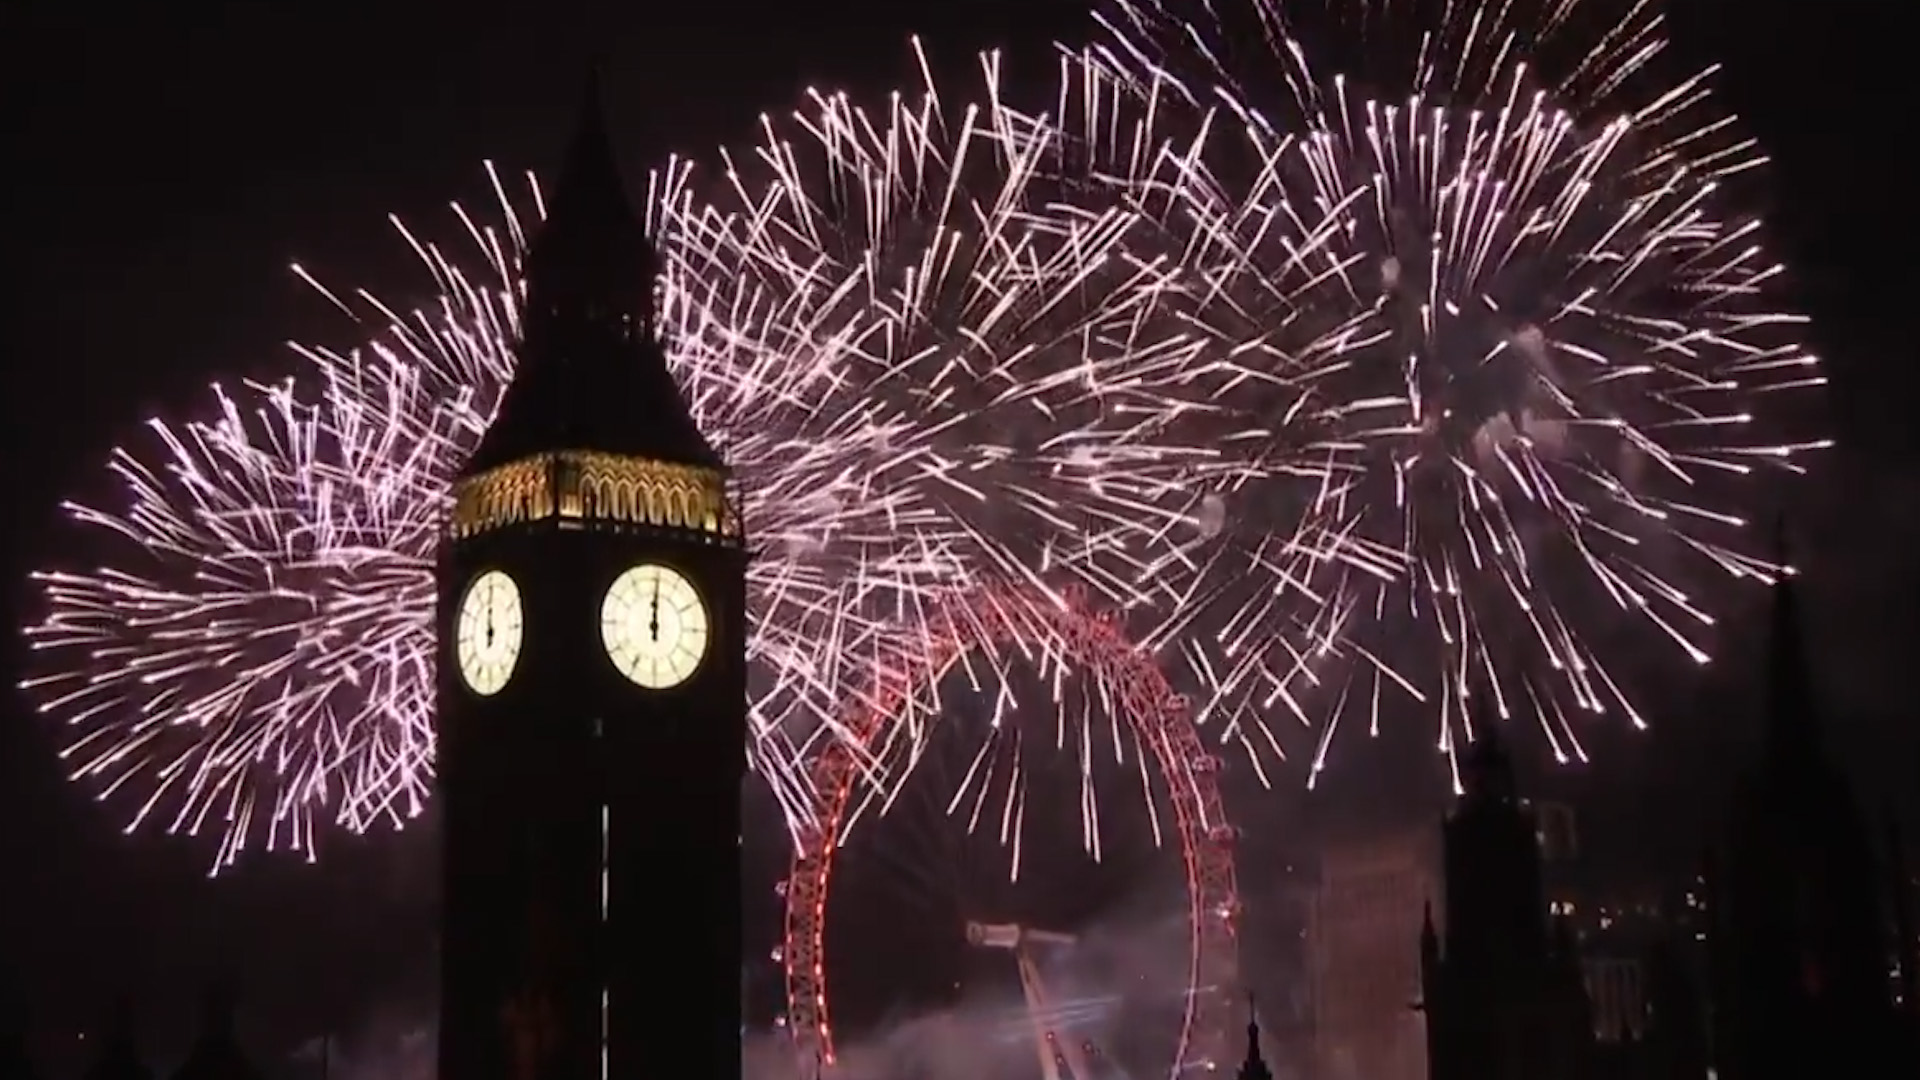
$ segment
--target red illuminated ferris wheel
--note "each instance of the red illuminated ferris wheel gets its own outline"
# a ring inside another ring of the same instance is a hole
[[[1177,849],[1185,884],[1183,985],[1177,989],[1178,1033],[1166,1076],[1223,1062],[1238,991],[1236,924],[1239,911],[1233,856],[1235,832],[1226,820],[1216,784],[1220,761],[1198,738],[1184,699],[1173,692],[1156,663],[1126,637],[1115,613],[1090,609],[1083,594],[1024,587],[972,590],[890,644],[886,661],[845,712],[848,739],[825,742],[809,766],[821,801],[816,826],[799,837],[786,887],[786,934],[780,957],[787,977],[789,1030],[806,1068],[832,1068],[837,1060],[829,983],[826,927],[837,856],[854,822],[874,815],[876,764],[896,754],[906,716],[927,723],[921,696],[955,668],[1010,655],[1049,654],[1093,679],[1110,711],[1129,729],[1164,793],[1166,846]]]

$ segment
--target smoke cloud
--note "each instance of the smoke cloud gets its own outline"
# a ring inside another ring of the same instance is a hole
[[[1163,1074],[1178,1034],[1189,949],[1184,897],[1154,892],[1127,897],[1097,927],[1079,929],[1073,945],[1039,949],[1035,954],[1047,1000],[1041,1022],[1059,1035],[1087,1049],[1095,1067],[1106,1075]],[[1017,982],[1015,957],[1005,953],[1006,977],[983,985],[965,985],[953,1005],[904,1017],[862,1037],[837,1042],[836,1080],[985,1080],[1038,1077],[1040,1070],[1036,1025]],[[794,1045],[783,1030],[750,1034],[745,1049],[743,1075],[747,1080],[813,1080],[813,1069],[796,1057]]]

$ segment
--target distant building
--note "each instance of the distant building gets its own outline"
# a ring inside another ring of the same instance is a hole
[[[1315,1017],[1312,1056],[1318,1080],[1417,1080],[1426,1075],[1426,1039],[1422,1017],[1413,1007],[1421,989],[1418,959],[1405,946],[1419,930],[1425,903],[1439,891],[1433,846],[1427,835],[1413,833],[1339,847],[1323,858],[1320,883],[1312,896],[1308,917],[1309,968]]]
[[[1279,1080],[1300,1080],[1313,1076],[1314,1034],[1311,922],[1318,887],[1304,871],[1295,876],[1290,866],[1287,881],[1264,892],[1258,916],[1247,921],[1241,941],[1245,956],[1259,958],[1247,965],[1252,971],[1245,985],[1257,995],[1263,1044],[1274,1055],[1268,1060]]]
[[[1558,806],[1533,807],[1519,799],[1493,723],[1482,722],[1465,770],[1466,792],[1444,829],[1445,925],[1429,920],[1420,938],[1432,1080],[1786,1080],[1825,1075],[1920,1077],[1920,963],[1912,880],[1893,829],[1880,851],[1842,775],[1821,744],[1793,591],[1785,584],[1776,589],[1761,758],[1740,784],[1727,840],[1698,880],[1658,896],[1606,893],[1580,881],[1575,817]]]
[[[1706,1078],[1705,1026],[1689,921],[1655,898],[1606,898],[1578,873],[1579,836],[1573,811],[1559,804],[1534,805],[1520,798],[1493,720],[1486,720],[1464,763],[1465,794],[1443,827],[1445,919],[1430,915],[1421,932],[1422,1008],[1427,1020],[1429,1077],[1440,1080],[1698,1080]]]
[[[1248,1047],[1246,1055],[1236,1074],[1236,1080],[1274,1080],[1274,1074],[1264,1058],[1261,1045],[1261,1034],[1256,1015],[1250,1015],[1247,1031]]]
[[[1577,866],[1581,860],[1581,842],[1576,809],[1569,804],[1549,801],[1532,802],[1536,835],[1551,891],[1556,867]]]
[[[1436,1080],[1585,1080],[1593,1053],[1592,1024],[1579,953],[1568,918],[1549,914],[1538,819],[1518,797],[1512,766],[1490,718],[1481,722],[1479,738],[1467,751],[1461,770],[1465,793],[1443,826],[1444,919],[1437,922],[1430,908],[1420,933],[1421,1007],[1426,1019],[1429,1077]]]
[[[1681,964],[1697,982],[1701,962],[1703,883],[1698,880],[1649,888],[1600,878],[1583,849],[1579,815],[1572,805],[1549,801],[1523,802],[1533,813],[1540,847],[1548,916],[1566,922],[1576,944],[1598,1052],[1602,1058],[1642,1055],[1650,1028],[1654,993],[1656,955]]]
[[[1900,886],[1899,851],[1879,852],[1853,793],[1823,742],[1794,587],[1785,580],[1775,588],[1761,754],[1739,785],[1729,831],[1707,878],[1715,1066],[1720,1080],[1750,1080],[1844,1074],[1855,1077],[1920,1077],[1920,1031],[1912,1009],[1902,1010],[1900,984],[1912,985],[1915,962],[1912,939],[1910,894]]]

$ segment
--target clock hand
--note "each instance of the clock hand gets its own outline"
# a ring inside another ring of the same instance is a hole
[[[660,587],[659,580],[656,576],[654,581],[650,609],[649,631],[652,640],[657,642],[659,637],[659,593]]]

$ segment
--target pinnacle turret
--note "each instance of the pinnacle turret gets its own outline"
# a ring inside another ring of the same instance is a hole
[[[1473,742],[1465,749],[1460,769],[1465,798],[1470,802],[1512,802],[1517,796],[1517,786],[1513,764],[1499,731],[1500,721],[1487,716],[1476,723]]]
[[[1248,1047],[1246,1057],[1237,1074],[1237,1080],[1272,1080],[1273,1073],[1262,1055],[1257,1012],[1251,995],[1248,1002],[1249,1018],[1247,1029]]]

